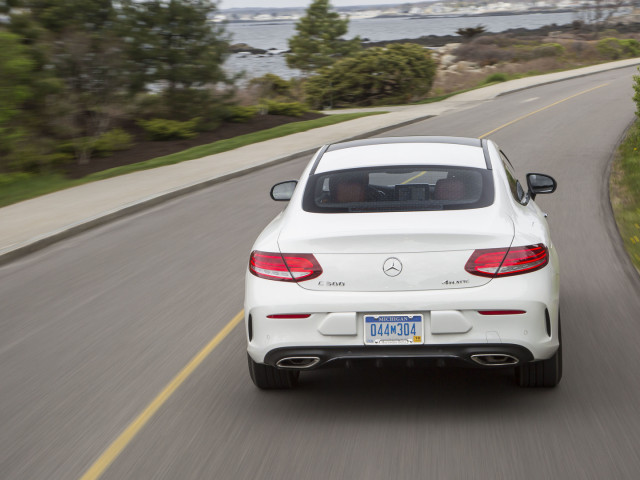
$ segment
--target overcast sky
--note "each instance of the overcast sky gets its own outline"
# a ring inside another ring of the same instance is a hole
[[[219,8],[223,9],[249,7],[262,7],[266,8],[275,7],[307,7],[311,2],[311,0],[274,0],[270,1],[258,0],[221,0],[218,4]],[[411,0],[331,0],[331,5],[336,6],[368,5],[383,4],[398,4],[411,3]]]

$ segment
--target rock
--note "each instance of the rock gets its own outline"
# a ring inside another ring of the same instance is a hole
[[[255,48],[245,43],[234,44],[229,46],[229,53],[241,53],[262,54],[266,54],[267,50]]]

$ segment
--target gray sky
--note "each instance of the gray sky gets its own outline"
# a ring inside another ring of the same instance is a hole
[[[307,7],[311,2],[311,0],[274,0],[270,1],[258,0],[220,0],[218,6],[223,9],[249,7],[263,7],[267,8],[274,7]],[[331,0],[331,5],[336,6],[368,5],[383,4],[398,4],[411,3],[411,0]]]

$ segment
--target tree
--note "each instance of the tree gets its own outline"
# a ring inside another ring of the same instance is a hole
[[[29,76],[34,67],[33,62],[27,55],[25,47],[21,45],[19,37],[7,32],[0,31],[0,82],[0,125],[0,159],[7,159],[15,148],[15,144],[24,133],[12,122],[20,112],[22,106],[33,93],[29,85]],[[6,170],[8,166],[4,161],[0,163],[0,170]]]
[[[463,37],[465,41],[470,41],[474,37],[486,32],[486,28],[482,25],[477,25],[476,27],[460,28],[455,33]]]
[[[315,107],[345,105],[373,105],[385,103],[401,103],[426,94],[431,88],[436,71],[436,64],[431,57],[430,51],[416,44],[394,44],[366,49],[352,56],[340,60],[330,67],[326,67],[317,75],[310,78],[306,85],[307,100]]]
[[[360,37],[349,40],[340,38],[348,32],[348,19],[341,19],[338,13],[330,10],[329,0],[314,0],[306,11],[306,15],[297,22],[295,27],[298,33],[287,41],[291,52],[286,55],[287,64],[291,68],[297,68],[306,73],[331,65],[337,60],[352,54],[361,49]]]
[[[123,31],[123,37],[127,43],[133,81],[131,85],[133,93],[143,91],[153,85],[164,89],[164,99],[170,116],[179,117],[185,115],[185,106],[187,111],[202,102],[202,97],[206,97],[205,87],[228,81],[221,67],[226,57],[228,42],[223,28],[212,24],[209,19],[217,9],[216,4],[208,0],[149,0],[145,1],[127,0],[124,6],[125,16],[128,20]]]

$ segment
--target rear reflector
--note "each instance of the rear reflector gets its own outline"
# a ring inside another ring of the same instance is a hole
[[[267,315],[267,318],[276,319],[300,319],[309,318],[311,314],[273,314],[271,315]]]
[[[482,315],[515,315],[524,314],[527,312],[523,310],[479,310],[478,313]]]
[[[298,282],[312,279],[317,277],[322,274],[322,269],[315,258],[312,254],[284,254],[268,252],[252,251],[250,258],[249,269],[252,274],[260,278],[289,282]]]
[[[465,265],[465,270],[469,273],[474,275],[495,278],[521,274],[535,271],[540,269],[547,265],[549,260],[548,250],[546,246],[542,244],[507,248],[487,249],[483,249],[475,250]]]

